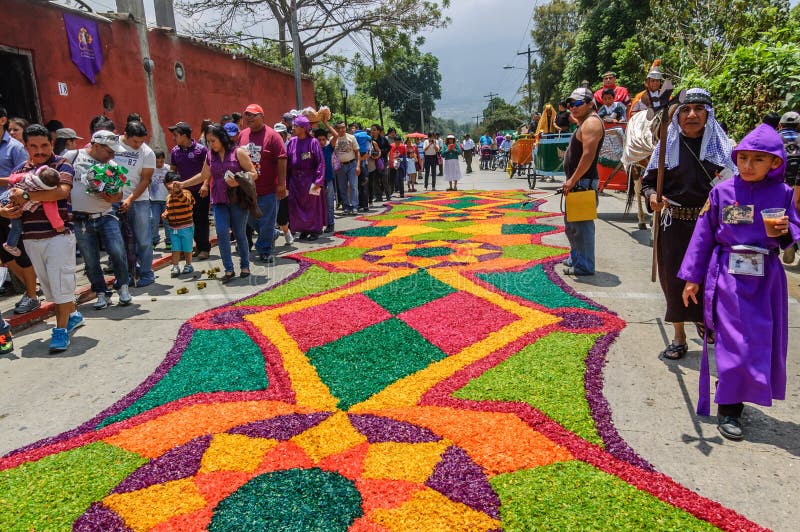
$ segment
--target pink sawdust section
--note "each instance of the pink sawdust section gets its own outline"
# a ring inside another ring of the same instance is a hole
[[[452,355],[520,318],[480,298],[464,292],[457,292],[402,313],[398,317],[447,354]]]
[[[350,296],[282,316],[281,321],[289,334],[296,340],[300,349],[304,351],[336,340],[342,337],[356,332],[392,317],[390,313],[361,293]]]

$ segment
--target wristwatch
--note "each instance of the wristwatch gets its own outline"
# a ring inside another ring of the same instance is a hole
[[[23,191],[22,194],[22,198],[27,201],[30,200],[30,196],[27,191]]]

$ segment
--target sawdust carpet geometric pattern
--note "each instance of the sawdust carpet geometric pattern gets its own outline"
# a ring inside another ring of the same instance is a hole
[[[31,444],[0,459],[0,530],[158,531],[321,530],[378,531],[422,530],[645,529],[703,530],[718,527],[734,530],[758,528],[740,515],[694,493],[656,471],[629,448],[614,429],[602,389],[603,356],[625,324],[616,315],[569,289],[552,271],[568,250],[541,242],[544,236],[563,231],[560,219],[521,205],[525,197],[519,192],[427,193],[395,204],[387,212],[362,218],[371,225],[339,234],[344,244],[292,256],[301,266],[294,276],[244,300],[203,312],[182,325],[173,348],[153,374],[119,402],[72,431]]]

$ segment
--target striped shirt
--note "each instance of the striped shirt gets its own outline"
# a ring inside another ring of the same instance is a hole
[[[193,224],[193,208],[195,201],[191,193],[187,190],[181,190],[179,194],[170,193],[167,197],[166,204],[167,219],[170,227],[176,229],[186,227]]]
[[[25,240],[35,240],[51,238],[61,234],[54,229],[47,217],[44,209],[38,209],[34,211],[25,211],[22,216],[23,236]],[[73,184],[74,168],[62,157],[53,155],[45,164],[57,170],[60,175],[60,184],[66,184],[71,188]],[[73,230],[70,196],[57,202],[59,216],[64,222],[65,231],[69,232]],[[28,161],[16,170],[16,172],[29,172],[42,165]]]

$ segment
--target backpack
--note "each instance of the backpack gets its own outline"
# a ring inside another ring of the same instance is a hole
[[[792,186],[796,186],[800,175],[800,135],[796,133],[791,137],[787,136],[783,136],[784,144],[787,156],[786,163],[785,182]]]

